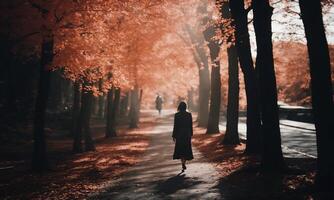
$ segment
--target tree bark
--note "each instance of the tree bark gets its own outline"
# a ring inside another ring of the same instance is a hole
[[[195,45],[195,52],[193,52],[195,60],[198,66],[199,72],[199,92],[198,117],[197,119],[199,128],[200,127],[207,127],[208,120],[209,114],[209,104],[210,86],[210,82],[209,69],[208,58],[205,51],[204,47],[205,43],[204,38],[202,37],[197,36],[195,32],[193,31],[189,25],[186,25],[185,28],[189,35],[192,45]]]
[[[114,94],[114,88],[112,88],[108,90],[107,97],[107,103],[106,110],[107,108],[106,117],[106,131],[105,138],[112,137],[111,129],[112,125],[112,112],[113,108]]]
[[[48,169],[48,163],[46,153],[46,141],[44,129],[45,125],[45,111],[46,111],[49,92],[50,82],[50,75],[49,66],[52,62],[53,58],[53,53],[54,43],[53,36],[50,36],[43,39],[41,55],[40,75],[39,82],[38,91],[36,101],[34,123],[34,132],[33,136],[34,140],[34,145],[32,161],[32,166],[33,170],[38,171],[42,171]]]
[[[234,21],[235,25],[235,33],[236,45],[241,69],[244,75],[245,90],[246,94],[247,106],[247,129],[246,136],[247,136],[245,153],[250,154],[257,154],[261,153],[262,148],[261,139],[261,123],[259,107],[258,96],[258,91],[257,80],[252,58],[248,27],[247,11],[244,8],[244,0],[230,0],[229,4],[231,12],[231,16]]]
[[[229,76],[228,81],[228,97],[226,123],[226,130],[224,138],[222,142],[223,144],[234,145],[239,144],[240,142],[238,130],[239,103],[239,71],[238,62],[237,51],[236,47],[233,45],[227,49],[228,61],[228,72]]]
[[[4,78],[6,86],[5,85],[6,89],[5,100],[5,111],[7,116],[10,115],[14,115],[17,111],[17,96],[15,86],[16,82],[15,77],[15,72],[14,68],[15,68],[12,64],[13,54],[11,51],[11,46],[8,41],[4,43],[4,51],[3,60],[4,64],[3,68],[5,73],[5,78]],[[15,119],[13,123],[12,121],[12,117],[8,122],[10,126],[15,126]]]
[[[211,86],[210,101],[209,114],[206,133],[209,134],[215,133],[219,133],[219,123],[220,113],[221,93],[221,89],[220,66],[220,60],[218,59],[220,48],[218,41],[213,41],[213,37],[215,33],[215,31],[217,27],[211,26],[204,31],[204,36],[207,42],[209,42],[208,46],[210,51],[211,65],[212,63],[211,72]]]
[[[332,146],[334,142],[333,117],[333,100],[332,93],[333,89],[331,79],[331,70],[328,46],[322,16],[321,0],[299,0],[301,15],[304,26],[307,43],[309,58],[311,80],[312,98],[312,105],[316,130],[318,159],[317,160],[317,168],[316,183],[319,189],[325,192],[332,192],[333,196],[334,186],[334,159],[332,153]]]
[[[63,77],[62,79],[60,70],[58,70],[50,72],[50,92],[49,109],[54,112],[59,112],[60,107],[61,109],[62,101],[62,89],[63,91],[62,85]]]
[[[64,107],[64,109],[68,109],[69,107],[69,105],[73,98],[73,85],[71,80],[63,79],[63,83],[62,98],[62,104]]]
[[[207,126],[209,110],[209,105],[210,87],[209,70],[208,68],[204,68],[199,70],[199,82],[200,80],[199,89],[199,106],[198,119],[197,119],[199,128],[200,127],[205,127]]]
[[[93,106],[93,97],[94,99],[93,93],[91,90],[87,91],[83,90],[82,93],[82,99],[81,114],[80,112],[82,122],[81,123],[83,129],[84,135],[85,147],[85,151],[94,151],[95,149],[95,145],[93,139],[91,135],[90,122]]]
[[[235,145],[240,143],[238,131],[239,99],[239,76],[238,63],[237,50],[235,46],[236,45],[232,45],[227,48],[228,66],[228,72],[229,76],[228,81],[228,95],[226,123],[226,130],[224,138],[222,142],[224,144]],[[222,2],[221,6],[221,10],[222,18],[229,20],[231,19],[231,15],[228,2]],[[227,43],[232,43],[232,36],[227,37]],[[223,29],[230,28],[228,27],[220,27]],[[234,21],[232,21],[232,26],[234,26]]]
[[[270,5],[268,0],[252,0],[254,20],[254,27],[256,38],[257,48],[256,69],[259,79],[259,96],[261,104],[260,108],[262,116],[263,146],[262,163],[263,170],[270,171],[279,171],[283,169],[284,163],[281,146],[281,142],[279,122],[277,100],[277,91],[273,57],[272,40],[271,17],[273,12],[273,8]]]
[[[194,100],[194,96],[193,98],[194,94],[194,90],[192,87],[191,89],[187,91],[187,96],[188,108],[190,111],[194,111],[195,109]]]
[[[104,118],[105,102],[105,95],[103,94],[104,95],[100,95],[98,98],[98,117],[102,119]],[[102,91],[103,79],[100,79],[99,82],[99,91]]]
[[[127,115],[128,111],[129,94],[129,92],[126,92],[126,95],[121,99],[120,104],[120,117],[125,117]]]
[[[114,91],[115,95],[114,94],[114,99],[112,105],[111,111],[110,131],[109,136],[112,137],[113,137],[117,136],[116,131],[117,121],[116,117],[119,110],[120,94],[120,88],[116,88]]]
[[[131,91],[131,98],[130,107],[129,116],[130,120],[129,127],[132,128],[138,128],[139,114],[139,90],[138,86],[134,86],[136,87]]]
[[[81,91],[80,93],[80,83],[77,81],[75,81],[73,89],[74,89],[72,112],[72,125],[71,134],[74,138],[76,136],[78,129],[78,123],[80,111]]]
[[[92,111],[93,101],[93,95],[92,91],[87,91],[85,88],[89,83],[85,80],[82,87],[81,96],[81,106],[77,128],[74,139],[73,148],[73,152],[75,153],[79,153],[83,152],[82,144],[82,140],[84,136],[85,146],[85,151],[91,151],[95,150],[95,147],[94,142],[91,135],[90,124],[90,120]]]
[[[3,114],[0,118],[0,120],[4,120],[2,124],[5,125],[0,127],[5,131],[9,128],[16,129],[19,121],[17,116],[19,110],[17,101],[18,97],[16,89],[17,87],[17,79],[16,72],[15,68],[17,67],[13,64],[13,53],[11,52],[12,46],[10,41],[5,39],[1,39],[2,46],[1,49],[1,64],[3,63],[3,66],[1,65],[1,76],[3,77],[4,85],[4,91],[0,91],[3,98],[0,99],[0,103],[3,103],[3,111],[2,109]]]

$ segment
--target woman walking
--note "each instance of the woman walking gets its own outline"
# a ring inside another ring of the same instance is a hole
[[[174,122],[173,134],[172,136],[175,143],[175,147],[174,152],[173,159],[181,159],[182,169],[185,170],[186,168],[186,161],[188,160],[192,160],[193,156],[191,144],[191,138],[193,134],[192,117],[191,113],[187,112],[186,110],[187,106],[185,102],[181,101],[183,102],[180,102],[178,107],[178,111],[175,115]]]

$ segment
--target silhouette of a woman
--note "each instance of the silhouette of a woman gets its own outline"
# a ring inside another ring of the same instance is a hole
[[[178,107],[178,111],[175,115],[174,122],[173,134],[172,136],[175,143],[175,147],[174,152],[173,159],[181,159],[182,169],[185,170],[186,168],[186,160],[192,160],[193,156],[191,144],[191,138],[193,134],[192,117],[191,113],[187,112],[186,110],[187,106],[185,102],[181,101],[183,102],[180,102]]]

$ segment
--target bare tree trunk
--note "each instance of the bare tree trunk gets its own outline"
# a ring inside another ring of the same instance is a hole
[[[127,115],[128,111],[129,94],[129,92],[126,92],[126,95],[121,99],[120,106],[120,117],[125,117]]]
[[[239,75],[238,62],[237,51],[236,47],[233,45],[227,48],[228,66],[228,75],[229,73],[228,82],[228,92],[227,113],[226,132],[222,143],[232,145],[239,144],[240,142],[238,131],[238,126],[239,104]],[[221,2],[220,10],[223,18],[227,20],[231,20],[231,15],[228,2]],[[232,38],[233,37],[229,36],[227,43],[232,43]],[[231,25],[234,26],[234,20]],[[226,29],[226,27],[222,27],[222,29]]]
[[[285,166],[282,153],[280,132],[278,112],[276,80],[274,67],[272,43],[272,39],[271,18],[273,10],[269,3],[269,0],[253,0],[254,27],[256,38],[257,47],[256,68],[259,78],[259,94],[261,105],[263,140],[264,147],[262,157],[262,166],[265,171],[281,171]]]
[[[215,66],[212,67],[211,76],[211,87],[210,104],[210,108],[208,121],[207,130],[207,134],[217,133],[221,132],[219,130],[220,108],[221,98],[221,88],[220,69],[220,65],[219,61],[215,61]]]
[[[107,108],[106,117],[106,131],[105,138],[112,137],[112,131],[111,133],[112,123],[112,112],[113,108],[114,94],[114,88],[110,88],[107,94],[107,103],[106,110]]]
[[[17,98],[18,98],[16,90],[16,86],[17,82],[15,72],[15,67],[12,62],[13,62],[13,53],[11,52],[12,46],[11,41],[5,39],[5,40],[1,39],[1,46],[2,54],[0,60],[1,58],[1,64],[3,63],[3,66],[1,65],[1,76],[3,76],[5,92],[2,94],[3,100],[1,97],[0,101],[5,100],[2,102],[0,102],[4,104],[3,109],[4,107],[3,112],[4,112],[1,117],[1,118],[5,120],[5,124],[7,125],[2,128],[11,128],[16,129],[18,123],[17,116],[18,111]],[[7,39],[10,36],[6,36]]]
[[[14,115],[17,111],[17,107],[16,102],[17,96],[15,90],[15,82],[16,82],[15,78],[15,74],[14,67],[12,64],[13,54],[10,50],[11,46],[8,41],[3,43],[5,49],[4,50],[5,52],[3,56],[3,60],[4,64],[3,68],[5,72],[5,76],[6,90],[6,94],[4,95],[5,99],[5,111],[7,116],[10,115]],[[12,120],[12,118],[6,121],[8,121],[8,125],[13,126],[15,126],[16,120]]]
[[[204,36],[206,40],[209,44],[208,45],[210,51],[211,65],[212,63],[211,72],[211,86],[209,114],[207,126],[207,134],[218,133],[219,133],[219,124],[220,112],[221,94],[220,61],[218,58],[220,50],[220,46],[218,42],[213,40],[213,37],[216,31],[217,27],[211,26],[204,31]]]
[[[34,145],[32,161],[32,166],[33,170],[40,171],[46,170],[48,166],[47,158],[46,153],[46,141],[44,129],[45,125],[45,112],[47,107],[48,95],[50,83],[50,75],[49,66],[52,62],[53,58],[53,53],[54,43],[53,36],[49,38],[44,38],[42,45],[42,50],[40,72],[40,76],[38,92],[36,101],[34,123],[34,136],[33,134],[34,141]]]
[[[98,117],[102,119],[104,118],[105,102],[105,95],[103,94],[104,95],[100,95],[98,98]],[[99,90],[102,91],[103,79],[100,79],[99,82]]]
[[[129,115],[130,120],[129,127],[132,128],[138,128],[139,114],[139,90],[138,86],[134,86],[136,87],[131,91],[131,98]]]
[[[95,145],[91,135],[90,122],[93,106],[93,99],[94,97],[92,91],[88,90],[90,91],[83,91],[82,94],[82,102],[81,111],[80,115],[82,116],[82,120],[81,124],[83,129],[84,135],[85,147],[85,151],[94,151],[95,149]]]
[[[333,117],[333,100],[332,93],[333,89],[331,79],[331,70],[328,46],[323,23],[321,4],[320,0],[299,0],[302,19],[304,26],[308,49],[310,68],[312,95],[312,103],[315,125],[316,129],[318,158],[317,161],[317,168],[316,183],[319,189],[327,193],[331,192],[333,198],[334,184],[334,159],[332,153],[332,146],[334,142]]]
[[[208,120],[209,114],[209,104],[210,86],[210,82],[209,69],[208,58],[205,51],[204,47],[205,43],[204,38],[200,36],[197,36],[195,32],[193,31],[189,25],[185,25],[185,29],[188,33],[190,37],[192,45],[195,45],[195,50],[197,50],[193,52],[195,60],[198,66],[199,72],[199,94],[198,117],[197,119],[199,128],[200,127],[207,127]]]
[[[78,123],[80,111],[81,91],[80,93],[80,84],[77,80],[74,84],[74,94],[73,98],[72,115],[72,124],[71,135],[75,137],[76,133],[78,130]]]
[[[83,151],[82,144],[82,140],[84,136],[85,146],[85,151],[91,151],[95,150],[95,146],[91,135],[90,125],[90,121],[92,112],[93,100],[93,95],[92,91],[87,91],[84,87],[91,83],[89,83],[85,80],[83,84],[82,90],[81,93],[81,106],[77,128],[74,139],[73,148],[73,152],[76,153],[80,153]]]
[[[237,53],[236,47],[233,45],[227,49],[228,59],[228,72],[229,76],[228,81],[228,94],[227,113],[226,132],[224,138],[222,142],[224,144],[235,145],[240,143],[240,141],[238,131],[238,126],[239,104],[239,71]]]
[[[247,103],[247,133],[246,148],[245,152],[248,154],[258,154],[262,151],[261,136],[261,123],[259,107],[258,96],[257,92],[258,92],[257,80],[252,58],[248,27],[247,12],[244,7],[244,0],[230,0],[229,3],[232,18],[235,24],[235,31],[236,45],[240,64],[244,77],[245,88]]]
[[[205,69],[200,69],[199,74],[199,78],[200,82],[199,87],[199,106],[198,119],[197,119],[199,128],[200,127],[205,127],[207,126],[209,111],[209,106],[208,108],[209,103],[210,89],[210,85],[209,72],[208,68],[203,68]]]
[[[63,87],[64,89],[62,91],[62,104],[64,109],[68,109],[69,105],[70,104],[73,97],[73,85],[71,81],[66,79],[63,79]]]
[[[112,104],[110,120],[110,125],[109,136],[112,137],[113,137],[117,136],[116,131],[117,120],[116,117],[119,110],[120,94],[120,88],[116,88],[114,91],[115,95],[113,96],[115,96]]]
[[[194,96],[193,98],[194,94],[194,90],[192,87],[191,89],[187,91],[187,98],[188,108],[190,111],[194,111],[195,109],[194,100]]]
[[[49,109],[54,112],[58,112],[61,107],[62,101],[62,89],[63,91],[62,84],[63,79],[61,76],[61,71],[59,70],[54,71],[50,72],[50,92]]]

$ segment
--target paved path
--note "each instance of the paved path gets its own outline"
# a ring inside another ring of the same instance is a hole
[[[317,156],[316,141],[316,137],[314,124],[308,123],[298,122],[290,120],[280,120],[280,128],[281,132],[282,148],[284,157],[295,158],[316,158]],[[238,125],[239,135],[242,139],[246,139],[246,117],[239,117],[239,123]],[[224,117],[221,118],[223,119],[220,125],[220,130],[225,132],[226,122]]]
[[[102,192],[91,197],[90,199],[113,199],[117,200],[140,199],[150,200],[151,199],[221,199],[218,187],[219,177],[217,172],[211,164],[207,163],[201,154],[193,146],[193,150],[195,159],[186,165],[188,169],[183,173],[181,173],[181,165],[179,160],[172,160],[172,156],[174,144],[171,138],[172,124],[173,119],[171,114],[164,114],[166,115],[157,119],[157,125],[153,130],[148,133],[151,138],[150,145],[143,157],[143,161],[132,168],[129,172],[109,186]]]

